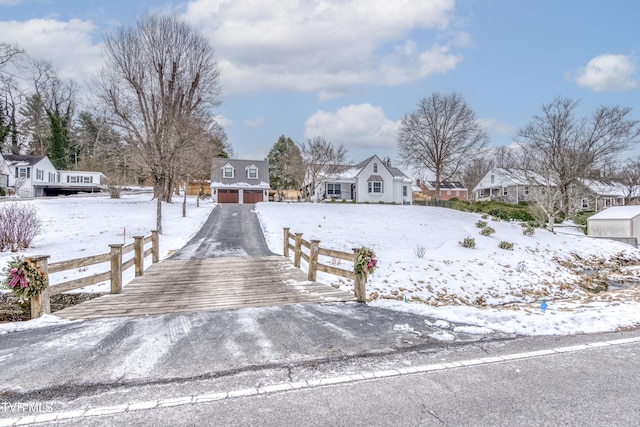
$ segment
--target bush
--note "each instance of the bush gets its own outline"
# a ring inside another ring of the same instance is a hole
[[[8,249],[14,252],[19,250],[28,248],[35,237],[40,231],[41,227],[41,223],[37,215],[37,210],[31,205],[20,203],[8,203],[0,205],[0,251],[4,251]]]
[[[385,202],[381,200],[381,201],[378,202],[378,204],[380,204],[384,205],[385,203]]]
[[[347,202],[347,200],[346,199],[342,199],[341,202],[342,204],[346,204]]]
[[[535,233],[535,229],[532,225],[528,224],[525,225],[527,226],[524,226],[522,231],[523,235],[528,236],[533,236]]]
[[[330,199],[330,203],[336,204],[334,203],[336,203],[336,199],[332,199],[334,198]]]
[[[414,248],[414,252],[417,257],[422,258],[423,258],[426,253],[426,249],[424,246],[418,245]]]
[[[576,225],[586,226],[587,224],[587,219],[596,213],[595,211],[583,211],[579,212],[574,216],[573,221]]]
[[[495,229],[491,228],[493,227],[485,226],[487,227],[482,228],[480,232],[481,235],[486,236],[490,236],[495,233]]]
[[[478,228],[483,228],[487,226],[488,224],[487,222],[482,220],[478,220],[475,225]]]
[[[499,246],[499,248],[507,250],[513,250],[513,248],[514,244],[510,242],[505,241],[501,241],[498,246]]]
[[[0,197],[6,196],[6,192],[4,188],[2,187],[0,187]]]
[[[470,237],[466,237],[462,242],[459,242],[459,245],[465,248],[475,248],[476,245],[475,240],[475,239]]]
[[[110,197],[111,198],[116,199],[120,199],[122,190],[124,188],[120,185],[110,183],[108,184],[107,185],[107,191]]]

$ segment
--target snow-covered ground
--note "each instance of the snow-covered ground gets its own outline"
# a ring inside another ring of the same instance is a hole
[[[399,310],[416,312],[447,321],[467,323],[484,329],[532,335],[601,332],[640,325],[640,289],[634,288],[596,293],[586,291],[583,287],[598,280],[595,270],[618,281],[640,278],[640,251],[625,244],[573,234],[552,234],[538,228],[533,236],[524,236],[520,224],[485,220],[496,231],[491,237],[481,236],[476,225],[480,215],[439,208],[379,205],[260,203],[256,207],[270,250],[282,254],[283,227],[289,227],[292,232],[302,232],[305,239],[319,239],[322,247],[350,252],[355,247],[368,246],[375,251],[379,260],[377,272],[369,278],[367,288],[370,304]],[[116,199],[105,197],[73,197],[22,201],[36,206],[43,224],[43,231],[23,255],[51,255],[51,262],[108,252],[110,243],[130,243],[134,235],[147,235],[155,226],[155,203],[149,194],[138,194]],[[195,209],[195,198],[188,198],[187,218],[181,215],[181,199],[176,198],[173,204],[163,204],[163,234],[160,239],[161,258],[182,247],[199,228],[215,205],[205,202]],[[0,324],[0,333],[57,322],[55,315],[24,323],[20,325]],[[319,281],[352,290],[351,281],[319,272]],[[469,236],[477,241],[474,249],[463,248],[458,243]],[[327,263],[351,269],[350,263],[326,258]],[[4,266],[14,253],[0,253],[0,265]],[[513,250],[499,249],[500,241],[514,243]],[[109,284],[92,286],[91,291],[106,291]],[[87,271],[66,273],[65,280],[74,275],[87,274]],[[424,257],[416,255],[420,247],[424,248]],[[546,311],[540,308],[543,302],[547,305]],[[131,271],[124,281],[132,279]]]
[[[354,248],[367,245],[376,252],[379,261],[377,270],[367,283],[368,297],[372,304],[405,311],[412,311],[454,322],[463,322],[500,331],[524,334],[564,334],[606,331],[640,324],[640,290],[635,288],[598,293],[589,292],[583,288],[606,276],[617,281],[640,279],[640,251],[622,243],[572,234],[554,234],[537,228],[533,236],[524,235],[520,224],[483,219],[496,231],[492,236],[482,236],[476,224],[481,219],[481,215],[440,208],[413,206],[329,204],[292,204],[272,203],[257,205],[256,209],[261,220],[270,249],[282,254],[283,227],[289,227],[292,232],[301,232],[306,240],[319,239],[322,247],[350,252]],[[319,281],[338,285],[351,290],[352,282],[319,272]],[[475,238],[476,248],[463,248],[459,243],[468,237]],[[501,241],[513,243],[513,251],[497,247]],[[421,246],[425,252],[422,258],[416,254]],[[334,264],[341,261],[325,259],[325,263]]]

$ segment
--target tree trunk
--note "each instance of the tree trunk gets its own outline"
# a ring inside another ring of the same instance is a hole
[[[156,229],[160,235],[161,233],[162,235],[162,202],[161,197],[157,197],[156,200],[157,201],[156,206]]]

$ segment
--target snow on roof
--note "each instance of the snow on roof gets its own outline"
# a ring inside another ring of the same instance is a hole
[[[602,196],[607,196],[626,197],[625,187],[620,184],[612,183],[611,184],[604,182],[600,181],[588,180],[581,180],[585,186],[595,193]]]
[[[631,219],[640,216],[640,205],[635,205],[631,206],[625,206],[611,207],[597,213],[589,218],[587,220],[620,219]]]

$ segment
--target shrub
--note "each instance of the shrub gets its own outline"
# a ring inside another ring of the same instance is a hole
[[[574,216],[573,221],[576,225],[586,226],[587,224],[587,219],[596,213],[594,212],[596,211],[582,211],[580,212],[579,212]]]
[[[352,199],[351,202],[352,204],[356,204],[358,202],[354,199]]]
[[[414,248],[414,252],[417,257],[422,258],[423,258],[426,253],[426,249],[424,246],[418,245]]]
[[[343,204],[347,203],[347,200],[346,199],[342,199],[341,202]]]
[[[0,252],[8,249],[14,252],[19,250],[28,248],[35,236],[40,232],[41,224],[37,214],[37,210],[31,205],[20,203],[8,203],[0,205]]]
[[[0,187],[0,197],[6,196],[6,192],[4,188],[2,187]]]
[[[524,236],[533,236],[535,233],[535,229],[532,225],[528,224],[523,228],[522,232]]]
[[[475,248],[476,245],[475,240],[475,239],[470,237],[466,237],[462,242],[459,242],[459,245],[465,248]]]
[[[383,204],[381,205],[385,204],[385,202],[381,200],[381,201],[378,202],[378,204]]]
[[[120,185],[110,183],[108,184],[107,185],[107,191],[110,197],[111,198],[116,199],[120,199],[123,187]]]
[[[484,236],[490,236],[495,233],[495,229],[491,228],[493,227],[486,226],[480,230],[480,234]]]
[[[499,248],[507,250],[513,250],[513,248],[514,244],[510,242],[505,241],[501,241],[498,246]]]
[[[483,214],[482,213],[481,218],[484,220],[488,219],[489,216],[487,214]]]
[[[482,220],[478,220],[475,225],[478,228],[485,228],[488,224],[487,222]]]

